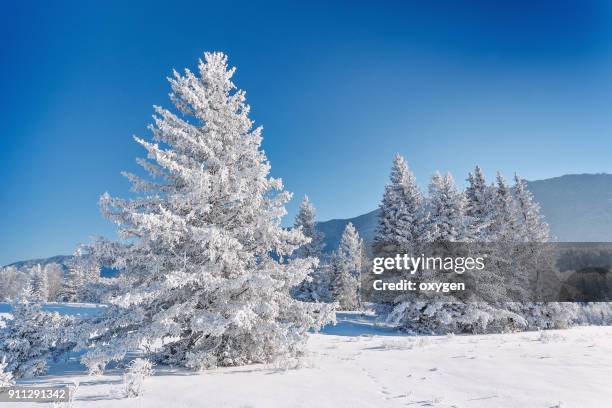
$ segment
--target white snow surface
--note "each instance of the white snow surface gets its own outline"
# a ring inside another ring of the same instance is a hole
[[[145,393],[136,399],[127,399],[119,396],[123,370],[116,368],[101,376],[89,377],[75,359],[53,366],[49,375],[19,382],[23,385],[63,384],[79,381],[80,385],[76,397],[76,407],[224,407],[233,408],[322,407],[509,407],[580,407],[612,407],[612,327],[587,326],[561,330],[493,335],[437,336],[406,336],[387,326],[376,324],[375,316],[349,312],[338,314],[338,324],[319,333],[310,335],[309,344],[310,355],[303,360],[301,368],[285,369],[263,365],[223,368],[198,373],[167,367],[155,367],[156,375],[145,380]],[[4,403],[3,407],[25,407],[42,405],[25,403]]]

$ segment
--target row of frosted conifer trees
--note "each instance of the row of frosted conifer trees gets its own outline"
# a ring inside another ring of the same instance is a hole
[[[379,210],[377,228],[372,244],[390,244],[405,251],[416,250],[425,244],[439,242],[475,242],[496,243],[500,254],[516,243],[542,243],[550,241],[549,229],[540,213],[539,206],[528,189],[526,181],[515,174],[512,187],[499,172],[493,183],[487,183],[482,170],[478,166],[468,175],[466,191],[459,191],[451,174],[433,174],[426,194],[421,191],[404,158],[397,154],[394,159],[389,182],[385,187]],[[486,301],[475,292],[468,301],[455,299],[451,296],[418,301],[400,296],[388,306],[389,320],[410,331],[419,332],[484,332],[538,328],[567,327],[575,317],[576,305],[557,303],[543,303],[522,301],[518,290],[526,287],[532,263],[512,264],[512,270],[490,267],[477,278],[486,283],[490,296],[495,297],[496,302]],[[366,247],[351,223],[347,225],[337,250],[330,255],[323,252],[323,236],[317,229],[314,208],[306,197],[302,203],[294,225],[312,240],[298,252],[297,256],[317,257],[321,262],[294,292],[298,298],[314,301],[337,301],[342,309],[349,310],[361,307],[359,287],[362,273],[367,273]]]

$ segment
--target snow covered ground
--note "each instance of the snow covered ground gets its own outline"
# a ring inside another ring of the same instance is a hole
[[[374,317],[342,312],[337,326],[328,328],[322,333],[312,335],[309,342],[310,356],[303,361],[304,368],[287,370],[261,365],[221,369],[200,373],[157,367],[157,374],[145,382],[146,393],[137,399],[119,398],[122,370],[111,370],[103,376],[88,377],[75,361],[54,365],[50,375],[19,383],[24,384],[62,384],[80,381],[75,407],[266,407],[529,407],[579,407],[612,407],[612,327],[579,327],[568,330],[491,335],[459,336],[405,336],[389,327],[376,325]],[[7,407],[41,406],[27,403],[2,403]]]

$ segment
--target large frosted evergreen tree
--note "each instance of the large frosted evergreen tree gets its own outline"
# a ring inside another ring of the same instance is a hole
[[[332,260],[332,276],[331,286],[334,300],[339,303],[340,307],[345,310],[356,310],[359,306],[359,285],[364,257],[363,253],[364,247],[363,242],[353,224],[349,222],[345,228],[338,248],[333,255]]]
[[[422,195],[416,183],[416,179],[402,156],[398,154],[394,158],[390,178],[390,183],[386,185],[381,203],[377,229],[374,241],[380,244],[390,244],[405,248],[413,248],[419,240],[422,232],[422,208],[423,202]]]
[[[128,351],[145,347],[161,362],[199,369],[223,365],[237,365],[295,357],[302,353],[308,330],[318,328],[332,317],[327,305],[301,302],[290,297],[290,289],[302,281],[317,262],[314,258],[291,258],[292,253],[307,241],[300,229],[285,230],[280,224],[291,193],[284,192],[281,180],[269,177],[270,166],[261,147],[261,128],[253,128],[244,92],[236,89],[232,81],[235,68],[228,68],[226,55],[208,52],[199,64],[199,75],[188,70],[169,79],[172,89],[171,98],[180,114],[156,106],[152,141],[134,138],[147,152],[147,159],[137,161],[152,177],[144,178],[126,173],[139,197],[127,200],[103,194],[101,201],[102,212],[117,224],[124,241],[114,242],[99,240],[93,249],[94,255],[122,272],[123,292],[112,298],[105,314],[85,327],[81,341],[92,347],[82,360],[94,372],[102,369],[108,361],[122,359]]]

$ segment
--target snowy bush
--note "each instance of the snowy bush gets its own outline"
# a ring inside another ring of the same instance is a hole
[[[521,304],[514,304],[515,307],[520,310],[528,323],[528,329],[532,330],[547,329],[562,329],[567,328],[576,323],[580,309],[577,304],[564,302],[529,302]]]
[[[612,302],[590,302],[576,305],[576,314],[575,318],[577,324],[606,325],[612,325]]]
[[[608,325],[612,324],[612,303],[598,302],[580,304],[565,302],[510,302],[503,304],[504,308],[497,308],[489,304],[437,302],[416,302],[408,301],[397,304],[387,315],[388,322],[410,332],[430,334],[457,333],[493,333],[532,330],[564,329],[576,324]]]
[[[100,370],[110,361],[119,361],[129,352],[147,344],[155,361],[197,369],[272,361],[281,356],[294,357],[302,354],[309,330],[319,328],[334,317],[329,305],[302,302],[291,297],[290,290],[303,281],[317,263],[313,258],[291,258],[292,253],[308,241],[300,229],[284,229],[281,223],[290,194],[284,191],[281,180],[269,177],[270,166],[261,147],[261,128],[254,128],[245,99],[245,93],[236,89],[231,79],[235,70],[227,67],[227,57],[220,53],[206,53],[197,75],[188,70],[182,75],[176,72],[171,80],[171,97],[180,114],[156,106],[152,141],[135,138],[147,150],[147,158],[137,161],[152,176],[147,179],[126,173],[138,195],[126,200],[104,194],[100,200],[103,214],[119,225],[120,242],[99,239],[91,249],[92,256],[121,273],[121,291],[111,298],[105,312],[84,324],[80,344],[91,346],[82,361],[91,369]]]
[[[543,343],[548,343],[561,342],[567,340],[565,339],[567,338],[560,334],[542,330],[539,334],[537,340]]]
[[[32,297],[31,292],[26,290],[22,295],[20,299],[12,304],[12,319],[7,321],[5,326],[0,331],[0,354],[6,357],[6,368],[17,378],[27,377],[44,374],[47,367],[47,360],[65,351],[62,341],[63,330],[70,325],[73,320],[71,317],[61,316],[57,313],[44,312],[38,296],[31,300],[27,300]]]
[[[67,401],[53,402],[48,406],[51,408],[74,408],[75,406],[74,400],[79,387],[79,381],[74,381],[72,385],[68,386],[69,390],[68,393],[68,397]]]
[[[144,390],[144,380],[154,374],[153,363],[146,359],[137,358],[130,363],[126,372],[123,376],[123,388],[124,396],[128,398],[134,398],[143,394]]]
[[[425,341],[430,341],[425,337],[420,337],[416,340],[389,340],[383,341],[380,345],[380,349],[387,350],[410,350],[414,348],[419,348],[425,346]]]
[[[396,325],[406,331],[421,334],[434,334],[467,333],[475,334],[499,332],[511,332],[525,330],[528,322],[519,314],[505,309],[496,308],[486,303],[478,303],[409,301],[405,301],[398,304],[389,314],[387,319],[388,323]]]
[[[9,371],[7,371],[7,367],[8,363],[6,362],[6,358],[7,357],[3,356],[1,361],[0,362],[0,388],[5,387],[9,387],[15,384],[14,379],[12,373]]]

